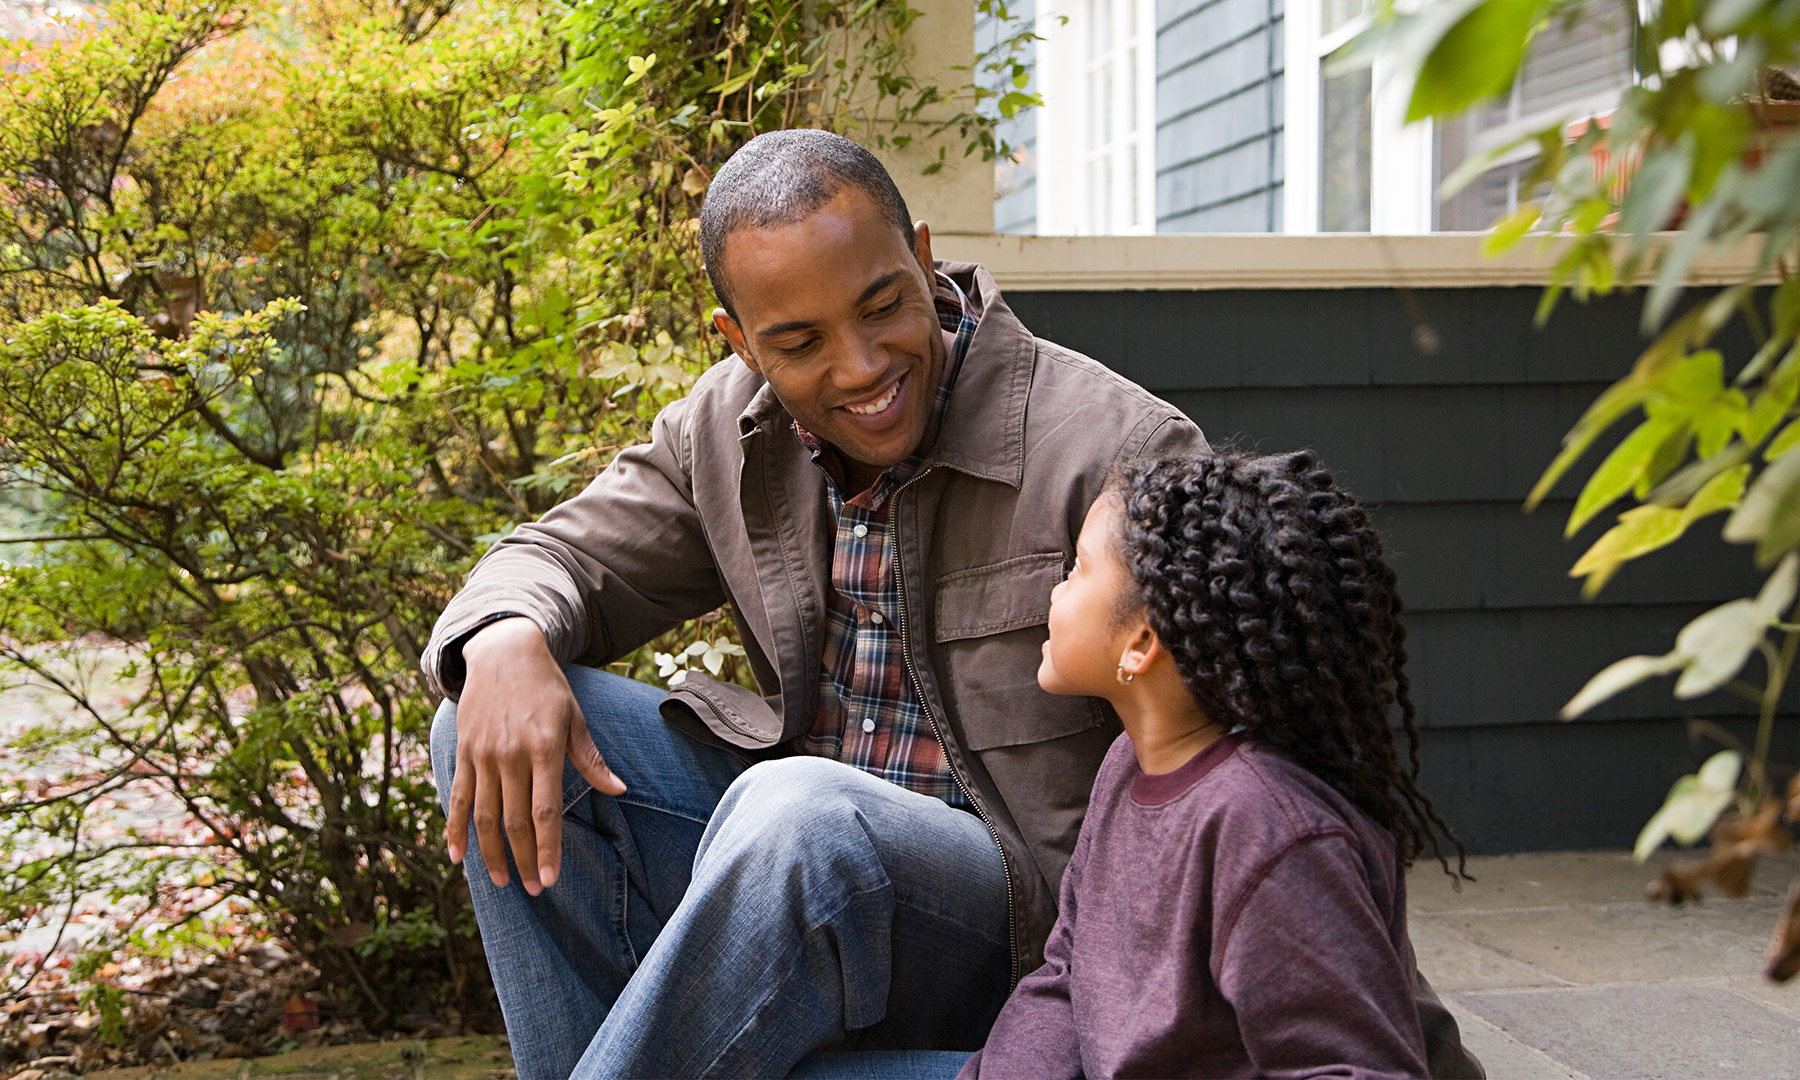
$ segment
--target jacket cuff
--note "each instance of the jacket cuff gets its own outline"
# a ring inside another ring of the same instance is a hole
[[[507,618],[529,617],[520,612],[504,611],[485,615],[466,629],[428,651],[422,662],[422,669],[429,685],[437,694],[452,701],[459,701],[466,678],[466,664],[462,650],[467,641],[488,625]]]

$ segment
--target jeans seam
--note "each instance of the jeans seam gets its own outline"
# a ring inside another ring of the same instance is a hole
[[[676,808],[660,805],[640,799],[617,796],[608,796],[618,803],[652,811],[704,826],[710,821],[710,816],[696,816]],[[573,795],[565,795],[562,813],[568,815],[583,798],[590,794],[597,794],[596,789],[584,779]]]
[[[749,1011],[746,1019],[725,1043],[719,1053],[701,1070],[700,1075],[709,1077],[714,1075],[719,1064],[739,1046],[746,1031],[757,1022],[763,1009],[794,979],[798,961],[798,955],[788,964],[786,971]]]

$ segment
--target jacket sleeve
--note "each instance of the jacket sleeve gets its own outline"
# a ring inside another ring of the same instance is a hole
[[[1212,450],[1203,434],[1194,422],[1186,416],[1172,412],[1148,417],[1125,441],[1115,466],[1140,458],[1170,458],[1189,457],[1212,454]]]
[[[715,609],[726,599],[695,505],[685,451],[690,402],[684,398],[668,406],[655,420],[651,442],[626,449],[584,491],[505,537],[478,562],[466,583],[439,617],[421,664],[434,692],[453,699],[460,697],[464,672],[459,648],[471,633],[500,616],[523,615],[538,624],[558,662],[609,662],[680,622]]]
[[[1072,929],[1077,909],[1077,892],[1086,850],[1084,831],[1062,880],[1059,914],[1045,945],[1045,963],[1020,981],[1001,1010],[983,1049],[966,1061],[956,1080],[1071,1080],[1085,1075],[1069,989],[1069,978],[1072,955]]]
[[[1371,894],[1359,856],[1348,837],[1336,833],[1303,838],[1273,858],[1223,908],[1212,963],[1219,990],[1234,1009],[1245,1046],[1259,1077],[1421,1077],[1427,1075],[1423,1037],[1414,1000],[1412,956],[1401,956],[1392,941],[1390,924]]]

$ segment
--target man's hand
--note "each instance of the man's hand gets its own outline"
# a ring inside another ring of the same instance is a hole
[[[492,881],[500,888],[509,882],[505,845],[509,842],[526,891],[534,896],[555,882],[561,864],[562,766],[566,756],[596,790],[612,795],[623,794],[626,786],[610,771],[593,742],[565,676],[551,654],[539,629],[529,618],[516,617],[495,621],[472,636],[462,646],[467,675],[457,711],[457,760],[449,803],[447,837],[451,861],[461,861],[471,818]]]

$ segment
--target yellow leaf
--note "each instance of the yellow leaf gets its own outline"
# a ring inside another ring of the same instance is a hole
[[[1648,505],[1633,508],[1620,515],[1618,524],[1597,539],[1570,570],[1570,577],[1587,577],[1582,590],[1584,597],[1592,598],[1626,561],[1665,545],[1680,537],[1687,524],[1685,509]]]

